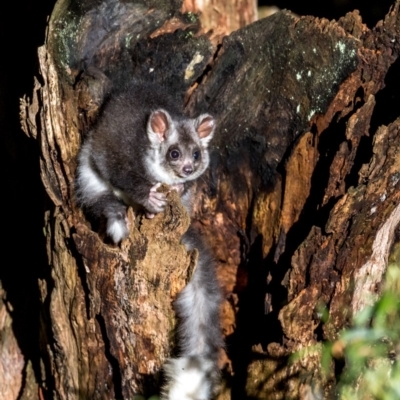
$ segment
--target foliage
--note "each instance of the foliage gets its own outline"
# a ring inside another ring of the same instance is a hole
[[[353,327],[342,332],[338,341],[326,347],[335,355],[335,348],[343,351],[346,366],[340,376],[338,386],[338,399],[343,400],[400,400],[400,365],[398,357],[400,350],[400,266],[392,264],[388,267],[385,284],[382,289],[382,296],[373,306],[364,310],[355,317]]]

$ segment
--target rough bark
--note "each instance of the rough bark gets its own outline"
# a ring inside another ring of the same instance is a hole
[[[307,398],[311,390],[322,394],[322,398],[334,398],[334,375],[326,379],[321,376],[318,346],[323,339],[335,339],[338,332],[349,323],[353,313],[377,296],[399,220],[398,177],[398,111],[391,108],[396,89],[388,87],[389,95],[381,91],[378,105],[374,96],[382,89],[390,67],[398,73],[398,56],[399,12],[397,2],[389,15],[370,32],[355,12],[336,22],[307,18],[294,18],[283,12],[234,33],[224,41],[210,74],[190,101],[195,107],[207,98],[208,111],[219,113],[222,125],[217,144],[218,158],[211,168],[209,185],[215,189],[214,195],[203,205],[199,214],[213,241],[230,303],[225,309],[228,346],[235,376],[232,382],[232,398]],[[287,357],[304,348],[310,348],[309,354],[296,364],[287,365]],[[320,309],[328,306],[329,321],[321,322]],[[383,122],[389,125],[378,128]]]
[[[252,0],[218,1],[214,0],[183,0],[182,12],[187,13],[199,13],[202,29],[205,33],[211,30],[210,37],[219,37],[230,33],[257,20],[257,3]]]
[[[213,246],[227,300],[221,313],[228,345],[225,398],[306,398],[312,390],[323,393],[323,399],[334,396],[334,376],[321,377],[318,351],[311,352],[295,365],[287,364],[288,357],[296,351],[334,337],[349,322],[352,314],[377,295],[399,218],[400,147],[398,111],[385,108],[384,83],[390,68],[398,72],[400,2],[396,2],[385,20],[369,31],[355,11],[336,22],[307,17],[299,18],[284,11],[233,32],[217,47],[212,37],[201,34],[198,20],[191,15],[181,16],[179,3],[162,1],[129,3],[115,0],[100,2],[59,0],[50,19],[47,44],[39,50],[41,81],[37,81],[31,101],[22,103],[22,127],[41,142],[41,179],[55,207],[45,215],[49,273],[40,281],[47,374],[55,399],[85,399],[128,398],[138,392],[151,393],[157,387],[160,367],[172,348],[173,315],[170,302],[187,281],[196,255],[187,253],[179,242],[189,220],[174,197],[167,212],[150,221],[131,215],[132,233],[120,247],[110,246],[90,228],[73,201],[73,178],[81,136],[97,112],[109,81],[95,71],[101,70],[115,82],[135,76],[163,83],[174,93],[185,92],[188,112],[208,111],[217,117],[218,124],[209,173],[196,186],[195,219]],[[326,305],[330,318],[325,324],[319,319],[319,307]]]
[[[2,287],[0,285],[0,370],[0,395],[3,400],[13,400],[17,398],[22,385],[24,365],[24,359],[12,329],[12,319],[9,310],[5,301],[5,293]]]

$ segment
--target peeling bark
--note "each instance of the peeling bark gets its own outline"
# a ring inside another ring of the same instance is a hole
[[[205,32],[212,30],[211,37],[220,37],[228,34],[257,20],[257,6],[256,2],[249,0],[221,1],[209,0],[183,0],[182,13],[200,13],[200,18],[202,29]]]
[[[0,370],[0,397],[5,400],[13,400],[17,398],[22,387],[24,367],[24,359],[12,329],[12,319],[8,308],[5,301],[6,295],[2,287],[0,285]]]

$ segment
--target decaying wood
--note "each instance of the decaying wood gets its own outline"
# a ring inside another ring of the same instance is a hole
[[[257,20],[257,4],[252,0],[219,1],[211,0],[183,0],[182,13],[199,13],[201,22],[202,30],[206,32],[212,30],[212,36],[217,36],[226,35]]]
[[[22,385],[24,365],[24,358],[18,344],[12,329],[12,319],[10,314],[10,310],[7,306],[5,299],[5,290],[0,286],[0,370],[0,397],[5,400],[13,400],[17,398],[21,389]]]
[[[160,366],[172,350],[174,322],[171,301],[189,278],[196,254],[188,254],[179,241],[189,222],[176,197],[172,198],[167,212],[150,221],[131,214],[132,235],[120,246],[111,246],[91,228],[73,201],[73,180],[77,154],[83,133],[97,113],[109,85],[135,76],[161,83],[178,96],[184,92],[187,112],[209,111],[219,120],[208,174],[196,185],[195,223],[201,225],[219,263],[219,276],[227,297],[221,313],[227,341],[227,383],[223,398],[295,398],[306,399],[313,390],[328,399],[333,397],[335,376],[321,377],[319,351],[309,351],[297,364],[287,364],[288,356],[304,348],[317,349],[322,339],[335,339],[338,332],[350,322],[351,315],[377,296],[399,218],[400,145],[398,113],[389,116],[381,106],[387,100],[378,96],[390,68],[400,69],[396,62],[400,49],[400,1],[396,2],[388,16],[371,31],[364,25],[356,11],[335,22],[309,17],[298,18],[284,11],[233,32],[216,47],[214,38],[203,34],[198,20],[191,15],[181,15],[178,2],[59,1],[51,17],[46,45],[39,49],[41,83],[37,82],[31,104],[23,103],[22,116],[24,131],[40,140],[42,181],[55,207],[46,215],[47,250],[50,269],[40,284],[44,315],[46,375],[56,399],[101,399],[128,398],[138,392],[150,393],[158,387]],[[323,324],[319,316],[320,306],[329,308],[329,320]]]
[[[224,42],[215,66],[198,92],[200,101],[206,97],[211,111],[229,109],[223,116],[225,130],[220,133],[218,165],[210,174],[218,179],[211,184],[218,189],[201,217],[208,228],[221,264],[221,274],[229,291],[232,310],[225,313],[235,377],[232,381],[232,392],[257,398],[307,398],[308,391],[322,392],[322,398],[333,398],[334,382],[324,380],[320,373],[319,356],[314,347],[324,338],[332,340],[349,322],[352,314],[377,295],[398,221],[398,176],[400,169],[398,154],[398,120],[377,130],[376,94],[384,87],[385,75],[398,56],[399,16],[397,2],[388,17],[371,32],[363,25],[357,13],[349,14],[337,23],[308,18],[292,19],[287,32],[282,32],[284,12],[267,19],[272,33],[269,41],[252,36],[254,40],[246,43],[245,33],[266,22],[261,21],[233,34]],[[236,37],[236,55],[244,46],[244,73],[240,72],[241,63],[235,63],[234,82],[225,86],[218,66],[227,62],[224,51],[229,51]],[[262,60],[262,45],[274,48],[276,58],[287,57],[271,67],[260,78],[251,70],[260,71],[256,57]],[[315,349],[297,365],[285,367],[285,357],[309,346]],[[330,318],[324,325],[319,318],[319,308],[329,304]],[[264,186],[262,180],[267,170],[272,171],[269,185]],[[261,52],[254,56],[254,43]],[[265,34],[265,27],[256,32]]]

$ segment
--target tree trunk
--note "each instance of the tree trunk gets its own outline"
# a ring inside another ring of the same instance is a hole
[[[25,131],[39,140],[41,148],[41,178],[54,206],[46,215],[46,231],[49,271],[40,283],[43,318],[43,348],[49,397],[64,399],[100,399],[131,398],[136,393],[152,394],[157,391],[161,366],[173,349],[173,299],[190,278],[197,253],[188,254],[179,239],[190,222],[177,197],[172,196],[167,211],[150,221],[130,213],[131,236],[118,247],[105,243],[98,229],[92,230],[74,201],[73,182],[81,136],[93,120],[111,83],[136,77],[162,83],[174,93],[186,92],[186,109],[192,113],[208,111],[217,117],[218,126],[213,145],[209,172],[197,183],[194,223],[201,225],[219,263],[219,276],[227,297],[221,313],[228,353],[220,362],[225,368],[226,386],[220,398],[306,398],[311,391],[318,391],[327,399],[334,397],[334,372],[324,378],[320,373],[319,352],[312,352],[294,365],[286,361],[294,352],[336,337],[338,331],[349,323],[351,316],[376,297],[400,216],[399,193],[400,180],[398,92],[394,76],[399,73],[399,0],[378,27],[369,31],[355,11],[336,22],[307,17],[299,18],[284,11],[233,32],[218,45],[211,33],[202,35],[198,19],[191,14],[180,15],[178,2],[58,1],[50,20],[46,45],[39,49],[41,80],[36,82],[32,100],[23,102],[21,119]],[[329,309],[329,319],[324,324],[318,315],[323,305]]]

